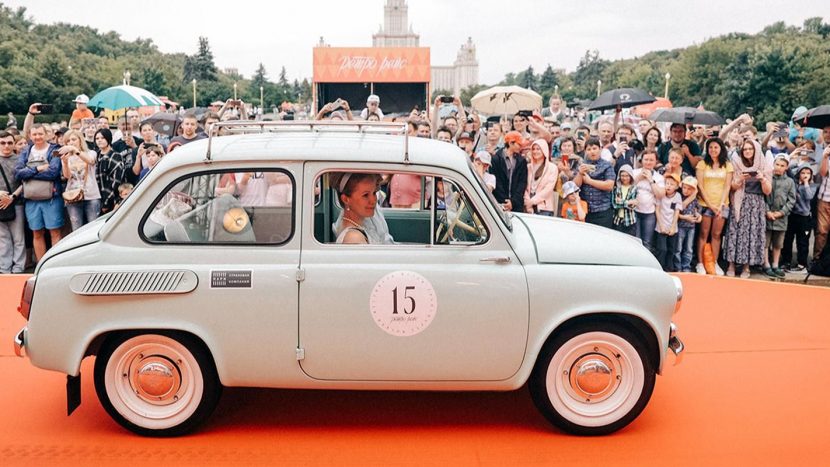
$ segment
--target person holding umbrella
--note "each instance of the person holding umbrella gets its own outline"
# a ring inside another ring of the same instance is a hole
[[[673,123],[670,127],[669,140],[660,145],[658,152],[659,163],[666,164],[668,161],[669,153],[671,148],[676,147],[681,149],[683,155],[682,170],[687,173],[694,173],[695,168],[701,159],[701,150],[698,144],[692,140],[686,139],[686,128],[684,124],[678,123]]]

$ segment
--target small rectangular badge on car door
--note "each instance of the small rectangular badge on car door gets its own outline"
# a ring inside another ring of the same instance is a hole
[[[210,288],[252,288],[252,270],[212,270],[211,273]]]

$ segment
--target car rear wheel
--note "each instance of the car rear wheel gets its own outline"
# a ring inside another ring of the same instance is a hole
[[[96,357],[95,368],[95,381],[96,393],[104,408],[114,420],[126,428],[138,434],[148,436],[177,436],[191,431],[203,422],[214,410],[221,395],[222,388],[212,358],[202,342],[187,334],[161,331],[152,333],[126,333],[107,340]]]
[[[652,365],[646,346],[637,335],[624,326],[614,323],[584,323],[565,329],[546,344],[534,368],[529,385],[534,402],[542,414],[555,426],[570,433],[581,435],[601,435],[611,433],[625,427],[640,414],[650,399],[655,383],[656,373]]]

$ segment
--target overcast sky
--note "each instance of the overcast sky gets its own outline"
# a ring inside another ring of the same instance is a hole
[[[829,0],[790,0],[786,2],[762,0],[691,1],[659,0],[489,0],[469,1],[409,0],[409,21],[420,36],[420,45],[431,47],[432,65],[451,65],[460,46],[470,35],[476,45],[482,83],[493,84],[501,80],[505,73],[521,71],[531,65],[540,73],[549,63],[555,67],[573,71],[586,49],[597,49],[603,59],[634,58],[650,51],[684,47],[730,32],[754,33],[779,20],[799,27],[807,17],[822,16],[830,22]],[[383,22],[383,0],[344,0],[264,1],[237,0],[226,2],[182,0],[86,0],[75,2],[47,0],[2,0],[8,7],[24,6],[37,23],[65,22],[90,26],[102,32],[114,30],[124,39],[151,38],[162,52],[196,53],[199,35],[208,37],[218,67],[235,67],[249,78],[260,62],[264,63],[270,79],[276,80],[281,66],[285,65],[289,79],[312,76],[312,48],[322,35],[330,45],[348,47],[371,46],[371,36]]]

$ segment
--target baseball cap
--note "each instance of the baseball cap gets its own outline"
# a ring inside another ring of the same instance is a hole
[[[519,143],[520,145],[524,145],[525,141],[521,134],[517,131],[510,131],[504,136],[504,140],[505,144],[513,142]]]
[[[792,115],[792,120],[794,121],[800,119],[805,116],[808,110],[805,106],[799,106],[799,107],[795,109],[794,113]]]
[[[563,192],[563,196],[568,197],[570,194],[577,193],[580,191],[579,187],[573,181],[569,181],[564,184],[562,188]]]
[[[570,123],[562,123],[560,127],[563,130],[569,130],[573,129],[573,125]]]
[[[670,178],[674,179],[679,185],[681,182],[681,176],[676,173],[670,173],[665,175],[666,178]]]
[[[380,97],[374,94],[370,94],[367,99],[367,103],[372,102],[380,103]]]
[[[67,127],[60,127],[59,129],[55,131],[55,134],[61,134],[59,135],[66,134],[69,130],[69,128]]]
[[[490,166],[492,161],[491,156],[487,151],[480,151],[475,154],[475,160],[479,160],[480,161],[484,164]]]
[[[461,140],[465,139],[469,141],[473,141],[473,139],[470,134],[469,132],[463,132],[458,136],[457,141],[461,141]]]
[[[690,186],[696,189],[698,188],[698,182],[696,178],[692,176],[687,176],[682,180],[682,184]],[[675,175],[677,174],[672,174]]]
[[[85,94],[80,94],[72,101],[75,103],[88,104],[89,100],[89,97]]]

